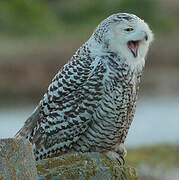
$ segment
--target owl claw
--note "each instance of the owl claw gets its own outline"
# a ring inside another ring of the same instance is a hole
[[[127,153],[126,148],[125,150],[124,144],[119,144],[115,146],[113,151],[110,151],[106,152],[106,156],[113,161],[117,161],[120,165],[125,165],[125,157]]]
[[[115,162],[118,162],[120,166],[124,166],[125,164],[125,159],[123,155],[122,154],[118,154],[117,152],[110,151],[106,153],[106,156],[111,160]]]

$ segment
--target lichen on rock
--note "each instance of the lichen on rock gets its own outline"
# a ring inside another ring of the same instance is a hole
[[[32,147],[30,143],[26,141],[18,139],[9,138],[7,139],[0,139],[0,180],[35,180],[38,178],[37,175],[36,165],[33,153]]]
[[[116,162],[113,162],[104,155],[100,153],[94,152],[92,153],[80,153],[68,154],[54,158],[51,158],[43,160],[37,162],[37,169],[39,177],[39,179],[47,179],[52,180],[61,179],[66,180],[70,179],[79,180],[107,180],[111,179],[111,180],[115,179],[128,180],[136,180],[138,179],[136,175],[135,169],[130,167],[124,166],[120,166],[120,164]]]

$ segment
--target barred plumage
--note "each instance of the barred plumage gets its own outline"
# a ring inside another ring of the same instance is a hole
[[[144,64],[144,59],[146,55],[149,45],[152,40],[152,34],[147,24],[136,16],[130,14],[122,13],[112,15],[103,21],[96,29],[88,41],[78,49],[69,62],[57,73],[49,87],[47,92],[32,115],[28,118],[23,127],[16,135],[17,138],[22,137],[26,138],[33,144],[36,160],[60,155],[65,153],[74,152],[90,152],[95,151],[108,153],[113,158],[118,160],[118,156],[124,155],[125,151],[123,144],[134,116],[140,78]]]

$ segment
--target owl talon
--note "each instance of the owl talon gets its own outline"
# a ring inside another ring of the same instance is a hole
[[[113,151],[110,151],[106,152],[107,157],[113,161],[117,161],[120,165],[121,167],[121,165],[125,165],[125,156],[127,155],[127,151],[123,143],[119,144],[116,144],[114,147]]]
[[[111,160],[115,162],[118,162],[120,166],[126,165],[125,164],[125,159],[123,155],[119,154],[118,153],[113,151],[110,151],[106,153],[106,156]]]

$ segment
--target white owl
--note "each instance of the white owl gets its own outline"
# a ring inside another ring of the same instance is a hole
[[[132,14],[120,13],[112,15],[100,23],[93,33],[89,40],[82,45],[72,57],[71,59],[56,75],[49,86],[48,90],[31,116],[27,120],[22,128],[16,135],[17,139],[21,137],[28,139],[33,145],[36,160],[58,156],[65,153],[74,152],[99,152],[104,153],[113,160],[117,160],[124,159],[126,152],[124,145],[126,137],[134,116],[139,82],[145,62],[146,55],[153,38],[152,32],[147,24],[143,20]]]

